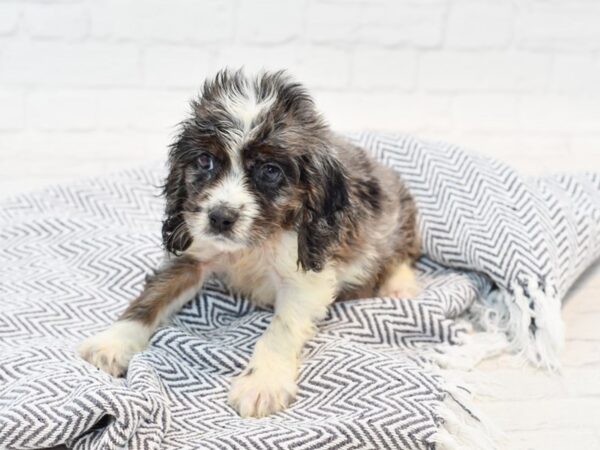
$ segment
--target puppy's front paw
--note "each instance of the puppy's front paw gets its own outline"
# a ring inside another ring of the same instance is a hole
[[[134,354],[141,351],[146,347],[149,336],[149,330],[143,325],[139,323],[131,321],[119,321],[110,326],[108,329],[88,338],[81,343],[78,348],[78,352],[81,357],[98,368],[114,376],[118,377],[124,375],[131,358]]]
[[[269,373],[263,369],[263,371],[250,368],[240,375],[232,380],[232,384],[229,396],[229,404],[236,409],[241,417],[264,417],[279,411],[283,410],[295,399],[297,388],[293,373]]]

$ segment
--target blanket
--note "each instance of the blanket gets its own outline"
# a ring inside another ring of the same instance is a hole
[[[469,335],[464,317],[482,331],[506,335],[507,351],[521,352],[533,363],[551,368],[558,366],[557,354],[562,341],[560,301],[577,276],[600,254],[600,179],[599,175],[561,176],[532,180],[523,178],[502,163],[473,155],[453,145],[422,141],[409,136],[360,133],[349,137],[400,172],[417,201],[424,255],[417,264],[423,290],[417,299],[371,298],[335,303],[302,355],[298,398],[288,410],[262,419],[241,419],[226,403],[229,379],[241,371],[251,354],[253,344],[266,327],[272,314],[233,294],[217,280],[212,280],[173,320],[155,333],[147,350],[133,357],[125,380],[112,378],[79,358],[74,349],[80,340],[107,327],[141,289],[145,274],[158,264],[162,254],[159,235],[163,204],[158,190],[165,174],[161,166],[145,167],[19,196],[0,202],[0,449],[37,449],[63,444],[74,449],[288,448],[307,449],[373,449],[494,448],[471,401],[468,386],[451,381],[436,363],[459,351],[468,352]]]

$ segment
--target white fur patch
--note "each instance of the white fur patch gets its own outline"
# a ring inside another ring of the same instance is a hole
[[[260,361],[256,361],[243,373],[232,380],[232,384],[229,394],[229,404],[235,408],[242,417],[263,417],[284,409],[294,400],[297,390],[296,381],[296,364],[292,361],[280,360],[276,353],[269,356],[265,355]]]
[[[247,84],[245,92],[236,92],[230,91],[227,96],[223,99],[223,104],[226,110],[240,121],[242,125],[244,134],[248,133],[252,130],[253,121],[266,109],[270,108],[275,100],[275,96],[270,96],[260,101],[257,98],[256,93],[252,84]]]
[[[239,153],[244,144],[251,138],[254,130],[255,120],[262,112],[271,107],[276,99],[274,94],[264,99],[259,100],[255,91],[255,86],[248,81],[241,92],[236,90],[229,90],[221,100],[225,110],[240,123],[241,128],[233,127],[224,134],[228,142],[228,150],[232,158]]]
[[[236,168],[231,171],[210,190],[206,207],[208,209],[222,205],[230,206],[236,209],[248,209],[251,214],[256,214],[257,208],[256,202],[253,195],[251,194],[245,181],[244,172],[240,169]]]
[[[78,348],[78,352],[84,359],[100,369],[114,376],[122,376],[126,371],[131,357],[136,353],[142,351],[146,347],[152,331],[149,327],[135,321],[124,320],[115,322],[107,329],[95,335],[88,338],[81,343]]]
[[[210,189],[208,196],[201,213],[190,214],[185,217],[192,234],[196,240],[209,242],[217,251],[228,252],[240,250],[246,247],[249,233],[254,221],[259,213],[259,207],[254,196],[249,190],[244,178],[243,171],[234,168],[231,172]],[[226,207],[235,209],[240,215],[232,229],[230,237],[216,236],[210,232],[208,215],[213,208]],[[232,164],[239,165],[237,161],[232,161]]]

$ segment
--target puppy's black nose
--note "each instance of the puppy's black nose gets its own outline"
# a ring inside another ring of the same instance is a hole
[[[213,232],[220,233],[230,231],[233,226],[239,217],[239,213],[235,210],[231,208],[225,207],[220,207],[211,211],[208,216],[211,229]]]

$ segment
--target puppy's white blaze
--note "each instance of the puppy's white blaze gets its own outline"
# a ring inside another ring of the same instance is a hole
[[[252,125],[255,119],[264,111],[272,106],[275,100],[275,95],[271,95],[264,99],[258,100],[253,85],[246,85],[246,92],[232,92],[225,96],[222,100],[224,107],[232,116],[237,118],[241,122],[242,128],[241,133],[233,133],[228,136],[231,141],[229,150],[231,154],[236,153],[250,136],[253,129]]]
[[[223,204],[236,208],[245,207],[247,204],[254,203],[254,197],[250,192],[244,181],[244,176],[242,171],[232,170],[210,191],[207,203],[208,208]]]
[[[206,206],[206,210],[210,211],[213,207],[226,206],[236,209],[240,215],[238,221],[234,226],[234,234],[242,238],[246,238],[253,221],[259,213],[259,209],[254,196],[249,190],[244,180],[244,177],[241,171],[232,171],[216,186],[211,190]]]

